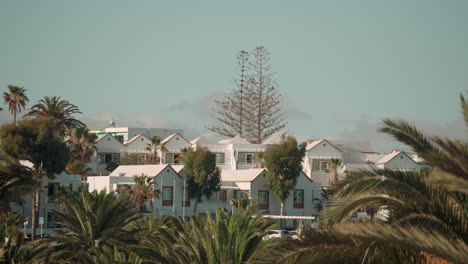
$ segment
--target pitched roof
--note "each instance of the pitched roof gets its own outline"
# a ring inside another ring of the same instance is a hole
[[[221,173],[221,180],[224,182],[250,182],[254,180],[261,174],[267,170],[260,168],[251,168],[253,169],[239,170],[223,170]]]
[[[201,136],[196,138],[189,142],[193,145],[203,145],[212,144],[214,143],[205,138]]]
[[[329,141],[325,139],[319,139],[321,140],[316,140],[310,143],[306,146],[306,151],[309,151],[314,148],[320,144],[324,141],[325,141],[333,147],[339,151],[342,152],[342,150],[341,150]]]
[[[162,171],[168,167],[170,167],[170,165],[166,164],[162,164],[158,165],[121,165],[116,168],[111,174],[110,172],[110,176],[138,176],[145,175],[150,177],[154,177],[159,175]]]
[[[384,164],[388,162],[397,156],[402,153],[405,153],[401,151],[395,151],[386,155],[376,163],[380,164]]]
[[[263,142],[261,143],[264,144],[269,145],[273,145],[280,144],[283,139],[283,137],[284,133],[281,133],[279,132],[274,134]]]
[[[308,139],[305,137],[299,135],[295,135],[289,134],[282,132],[279,132],[275,133],[263,142],[261,144],[272,145],[280,144],[283,138],[282,137],[284,136],[289,137],[287,136],[292,136],[296,139],[298,143],[306,142]]]
[[[230,139],[227,139],[218,141],[218,144],[248,144],[252,144],[245,139],[237,135],[237,136],[234,137]]]
[[[344,151],[356,151],[370,153],[374,153],[376,152],[370,142],[366,141],[362,141],[344,140],[329,140],[329,142],[336,146],[338,148]]]
[[[171,166],[174,170],[175,172],[179,173],[183,170],[184,166],[185,165],[171,165]]]
[[[418,162],[414,161],[412,157],[403,151],[394,151],[386,155],[377,162],[377,164],[385,164],[392,160],[393,159],[397,156],[401,154],[403,154],[409,158],[411,160],[416,163]]]
[[[118,142],[122,145],[124,145],[121,141],[117,140],[111,133],[107,133],[105,134],[100,136],[96,139],[95,144],[99,142],[101,140],[108,135],[114,139],[114,140]]]
[[[386,154],[367,154],[367,159],[368,161],[373,163],[375,164],[379,162],[380,160],[386,156],[388,155]]]
[[[174,137],[177,135],[181,138],[185,140],[187,143],[191,144],[190,142],[177,132],[173,134],[172,134],[167,137],[162,141],[161,140],[161,145],[162,145],[168,142]]]
[[[147,139],[151,141],[151,139],[147,136],[145,134],[141,133],[142,134],[139,134],[133,137],[124,144],[126,145],[130,144],[141,136],[146,137]]]

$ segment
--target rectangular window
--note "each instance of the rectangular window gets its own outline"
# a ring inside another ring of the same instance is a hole
[[[225,202],[227,201],[227,194],[226,190],[221,190],[217,193],[217,197],[218,201]]]
[[[178,153],[167,153],[166,156],[166,163],[169,164],[175,165],[178,164],[182,164],[181,159],[181,155]]]
[[[59,183],[48,183],[47,194],[48,192],[48,197],[51,199],[55,199],[58,191],[59,189]]]
[[[108,154],[99,154],[98,159],[99,157],[99,163],[102,164],[107,164],[112,163],[110,162],[118,163],[120,159],[120,154],[118,153],[110,153]]]
[[[163,186],[162,197],[162,205],[165,206],[172,206],[173,204],[173,187],[171,186]]]
[[[293,192],[293,208],[304,208],[304,190],[296,189],[294,189]]]
[[[252,164],[255,153],[240,152],[238,158],[240,164]]]
[[[313,163],[313,171],[319,171],[324,172],[328,170],[330,165],[330,161],[328,160],[315,160],[314,158]]]
[[[59,220],[58,213],[56,212],[48,212],[47,215],[47,227],[50,228],[57,228],[61,227],[59,223],[58,224]]]
[[[269,192],[267,191],[259,191],[258,198],[258,206],[259,210],[268,210],[269,208]]]
[[[225,154],[223,153],[214,153],[216,160],[216,164],[224,164],[225,162]]]
[[[239,199],[249,198],[249,192],[247,191],[240,191],[236,190],[235,192],[234,190],[234,198]]]

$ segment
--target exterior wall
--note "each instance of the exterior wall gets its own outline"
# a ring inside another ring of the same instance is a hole
[[[415,170],[419,169],[424,166],[418,164],[415,162],[405,154],[401,153],[383,165],[383,168],[388,169],[398,169]]]
[[[105,153],[109,152],[114,153],[123,152],[125,148],[125,146],[113,137],[110,135],[106,135],[95,145],[98,151],[98,152]]]
[[[44,179],[42,183],[43,190],[40,194],[40,199],[39,212],[38,217],[44,217],[43,234],[46,235],[54,233],[59,228],[51,227],[54,225],[53,221],[49,221],[48,216],[49,214],[53,214],[53,210],[59,211],[60,207],[57,199],[52,197],[48,197],[48,187],[49,183],[57,183],[59,186],[71,188],[71,191],[78,192],[80,188],[82,183],[81,179],[81,175],[70,175],[63,173],[56,176],[54,180]],[[31,199],[32,193],[27,193],[22,196],[25,202],[22,206],[16,203],[12,203],[10,204],[13,211],[18,213],[28,218],[28,225],[26,225],[26,232],[29,233],[31,232],[32,220],[31,221],[32,210]],[[37,231],[37,235],[40,235],[40,229],[41,225],[38,225]],[[20,227],[23,229],[25,227],[24,225]]]
[[[130,154],[135,153],[146,153],[151,154],[149,153],[151,152],[144,149],[148,146],[146,145],[152,142],[149,139],[143,135],[140,135],[140,136],[130,143],[125,146],[125,151]]]
[[[103,132],[116,133],[120,134],[124,136],[124,140],[126,141],[132,138],[137,135],[142,134],[146,135],[150,138],[154,136],[158,136],[162,139],[163,139],[172,134],[176,133],[183,134],[183,130],[178,129],[174,129],[152,128],[146,128],[124,127],[108,127],[103,130]]]
[[[208,145],[203,145],[203,146],[208,148],[211,152],[216,153],[223,153],[224,155],[224,163],[216,165],[222,170],[232,170],[233,168],[233,160],[234,152],[231,145],[214,144],[210,144]]]
[[[303,169],[307,176],[313,180],[320,182],[324,186],[328,186],[329,178],[329,173],[321,172],[313,172],[313,160],[316,159],[324,160],[328,160],[332,158],[343,158],[341,152],[331,145],[326,140],[318,145],[306,152],[306,156],[303,163]]]
[[[108,194],[111,189],[110,176],[88,176],[87,178],[88,186],[88,190],[91,192],[95,190],[97,191],[106,190]]]
[[[167,150],[166,152],[176,153],[180,153],[182,149],[187,148],[191,146],[192,145],[188,142],[182,137],[178,135],[176,135],[163,145]]]
[[[294,188],[289,192],[289,196],[286,200],[285,205],[285,215],[290,216],[318,216],[319,212],[314,207],[317,201],[312,202],[314,198],[321,198],[321,184],[317,182],[311,182],[304,173],[301,173]],[[258,201],[259,197],[259,190],[268,191],[269,201],[269,210],[265,211],[267,214],[274,215],[280,215],[280,201],[274,196],[273,192],[266,187],[266,174],[258,176],[253,183],[252,181],[251,194],[251,198]],[[294,189],[300,190],[304,190],[304,204],[303,208],[294,208],[294,204],[293,193]],[[288,220],[283,223],[284,226],[293,227],[295,224],[293,220]],[[310,219],[304,223],[311,225]]]

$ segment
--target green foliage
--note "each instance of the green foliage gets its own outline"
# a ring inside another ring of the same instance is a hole
[[[151,142],[149,143],[147,143],[147,145],[145,148],[145,150],[149,151],[153,154],[151,154],[149,162],[154,164],[158,164],[161,162],[161,158],[159,157],[158,156],[158,150],[162,151],[166,151],[165,147],[161,144],[161,139],[159,136],[155,136],[151,138]]]
[[[63,171],[68,160],[69,154],[68,149],[66,145],[57,133],[56,127],[57,123],[53,118],[42,117],[37,119],[20,121],[17,126],[8,124],[3,126],[0,130],[0,139],[2,143],[0,146],[2,152],[15,159],[20,160],[25,160],[31,162],[36,172],[41,171],[51,178],[55,175]]]
[[[198,147],[195,151],[191,148],[187,149],[183,154],[184,172],[188,175],[187,184],[188,193],[189,197],[195,199],[195,207],[194,211],[196,212],[196,206],[198,202],[204,196],[210,198],[212,194],[220,190],[221,181],[220,170],[216,165],[216,157],[205,147]]]
[[[272,228],[275,224],[270,220],[265,219],[260,215],[254,216],[251,211],[247,211],[242,215],[236,215],[232,216],[227,212],[218,209],[214,218],[209,214],[204,218],[193,217],[193,221],[187,222],[174,218],[166,218],[164,223],[153,231],[146,235],[142,242],[138,255],[142,258],[144,263],[211,263],[215,264],[220,263],[255,263],[259,253],[273,248],[273,241],[265,241],[262,239]],[[151,218],[147,221],[153,222],[155,218]]]
[[[23,238],[24,234],[20,232],[20,227],[23,223],[24,219],[18,215],[12,214],[11,212],[7,212],[0,215],[0,263],[10,264],[18,263],[24,259],[25,251],[27,251]]]
[[[281,201],[282,207],[282,213],[283,215],[284,201],[289,197],[289,192],[296,184],[297,178],[302,171],[302,161],[305,154],[305,144],[298,145],[296,139],[293,137],[288,137],[279,144],[269,147],[264,153],[263,157],[265,161],[265,165],[268,171],[267,176],[267,185],[272,191],[276,198]]]
[[[6,156],[0,156],[0,212],[6,212],[10,210],[10,202],[19,202],[22,204],[21,196],[23,193],[31,190],[32,186],[37,185],[33,179],[31,169],[27,167],[22,165],[16,160]]]
[[[137,242],[136,237],[138,230],[130,228],[130,224],[139,218],[139,214],[133,202],[129,199],[128,195],[123,195],[116,197],[113,193],[107,194],[103,191],[90,193],[83,189],[80,193],[79,197],[65,188],[59,197],[61,204],[62,210],[58,212],[61,225],[69,230],[65,231],[60,231],[46,238],[40,240],[40,244],[44,249],[39,258],[46,263],[56,263],[59,261],[66,263],[75,263],[92,259],[97,256],[104,250],[117,246],[119,250],[125,250],[128,246]]]
[[[250,199],[247,197],[243,197],[241,198],[236,198],[231,200],[230,203],[237,209],[237,213],[243,214],[246,211],[250,211],[254,212],[257,207],[257,203],[256,200]]]
[[[9,85],[8,87],[9,93],[5,92],[4,91],[3,98],[5,103],[8,104],[9,111],[14,115],[14,124],[16,124],[16,116],[18,112],[21,113],[21,111],[26,107],[26,103],[30,100],[28,98],[25,94],[26,90],[22,87],[15,86]]]
[[[42,99],[36,104],[32,106],[30,112],[25,115],[31,117],[45,117],[43,116],[54,118],[57,122],[56,129],[58,129],[60,135],[64,136],[70,134],[74,127],[78,127],[85,126],[82,122],[74,118],[74,114],[81,114],[81,113],[76,105],[72,104],[68,100],[63,100],[59,97],[54,96],[50,97],[47,96]]]
[[[151,208],[153,208],[153,199],[159,198],[160,191],[156,189],[156,183],[153,178],[149,178],[148,176],[143,175],[139,176],[134,176],[135,183],[135,187],[130,189],[128,193],[130,194],[130,199],[138,203],[140,213],[144,213],[146,210],[146,201],[149,200]]]
[[[72,130],[70,137],[68,141],[70,153],[70,161],[67,165],[67,172],[71,174],[78,174],[86,177],[88,173],[92,170],[86,166],[86,163],[90,162],[91,158],[96,152],[95,141],[98,137],[94,134],[90,134],[89,129],[85,126],[80,126],[82,127],[77,127]]]

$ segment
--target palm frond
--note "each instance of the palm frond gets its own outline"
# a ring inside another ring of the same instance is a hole
[[[338,233],[366,240],[379,241],[387,243],[389,245],[396,245],[403,246],[432,254],[455,263],[465,263],[468,258],[468,246],[462,239],[450,239],[443,234],[436,232],[432,232],[412,227],[413,228],[408,228],[396,226],[373,224],[351,224],[334,227]]]

